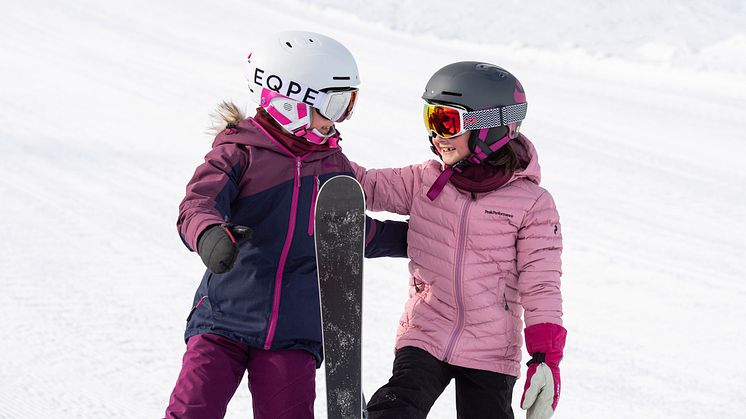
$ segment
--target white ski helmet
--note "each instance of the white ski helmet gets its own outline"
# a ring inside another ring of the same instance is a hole
[[[287,31],[274,34],[256,43],[247,58],[248,64],[246,76],[252,100],[268,112],[273,119],[288,132],[305,138],[312,143],[321,144],[336,135],[335,129],[325,135],[315,130],[310,130],[312,112],[310,107],[316,108],[319,113],[333,122],[339,122],[350,118],[357,96],[357,87],[359,83],[358,69],[352,54],[340,42],[321,34],[304,31]]]

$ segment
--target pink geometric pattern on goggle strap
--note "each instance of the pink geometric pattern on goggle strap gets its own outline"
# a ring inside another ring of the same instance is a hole
[[[513,123],[522,121],[525,117],[527,112],[527,103],[520,103],[514,105],[475,111],[465,112],[463,115],[463,127],[467,130],[474,130],[484,128],[488,128],[506,125]]]

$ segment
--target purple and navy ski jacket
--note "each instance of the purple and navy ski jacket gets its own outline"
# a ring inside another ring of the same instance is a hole
[[[314,243],[314,214],[315,200],[322,183],[336,175],[354,175],[349,161],[339,148],[313,152],[298,157],[288,151],[251,117],[217,135],[211,149],[187,186],[186,195],[181,204],[177,226],[183,241],[190,250],[196,250],[199,236],[209,226],[225,222],[251,227],[253,237],[241,245],[234,267],[226,273],[218,274],[206,271],[196,292],[192,309],[187,320],[185,338],[204,333],[218,334],[254,347],[266,349],[300,349],[312,352],[319,366],[323,358],[319,302]],[[406,256],[406,223],[385,223],[368,220],[368,232],[378,234],[380,241],[369,236],[366,252],[378,256]]]

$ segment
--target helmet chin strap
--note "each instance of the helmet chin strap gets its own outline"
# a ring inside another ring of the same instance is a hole
[[[469,140],[469,147],[472,153],[468,158],[470,162],[476,165],[480,164],[494,154],[514,137],[513,131],[509,128],[506,133],[500,137],[488,143],[488,136],[492,134],[493,138],[498,137],[499,133],[496,136],[492,131],[497,129],[500,127],[495,127],[491,128],[484,128],[472,131]]]
[[[298,137],[302,137],[309,142],[317,145],[324,144],[328,142],[330,148],[338,148],[339,135],[335,128],[332,126],[330,133],[326,135],[323,134],[316,129],[310,130],[305,127],[303,127],[292,133]]]
[[[426,195],[433,202],[439,195],[455,172],[462,172],[467,167],[474,164],[468,160],[474,154],[462,159],[451,165],[446,164],[444,169],[429,189]],[[435,136],[432,132],[429,136],[429,140],[431,144],[431,150],[442,160],[442,156],[438,153],[433,141]]]
[[[453,170],[460,173],[467,167],[474,164],[469,160],[473,157],[473,153],[468,156],[458,161],[451,165],[445,165]],[[434,144],[434,139],[435,135],[431,133],[429,136],[429,140],[431,144],[431,151],[439,157],[443,161],[441,156]]]
[[[489,131],[494,128],[485,128],[471,131],[469,138],[469,143],[470,155],[450,165],[447,165],[427,192],[427,197],[431,200],[435,200],[456,171],[460,173],[469,166],[479,165],[503,146],[514,136],[517,136],[517,132],[509,129],[507,133],[489,146],[485,144]],[[431,150],[442,159],[435,146],[434,141],[434,135],[430,134],[429,138],[431,145]]]

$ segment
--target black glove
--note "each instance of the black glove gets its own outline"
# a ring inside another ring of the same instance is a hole
[[[226,272],[232,268],[238,253],[238,246],[243,242],[251,238],[253,232],[249,227],[224,223],[224,224],[210,226],[201,234],[197,244],[198,253],[206,267],[212,272],[218,274]]]

